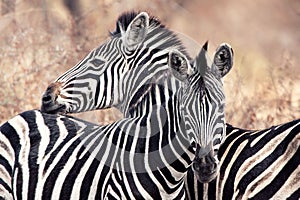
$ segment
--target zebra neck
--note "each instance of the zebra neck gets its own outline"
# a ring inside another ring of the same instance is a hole
[[[171,75],[167,69],[157,71],[147,78],[142,78],[137,81],[131,85],[126,88],[132,88],[126,91],[127,97],[125,100],[123,105],[125,105],[123,111],[125,117],[138,117],[148,115],[148,113],[161,107],[166,109],[166,107],[174,107],[174,104],[177,100],[177,92],[180,86],[180,82]]]
[[[172,174],[172,178],[177,181],[181,180],[192,162],[194,154],[189,140],[186,135],[185,127],[182,120],[175,120],[180,118],[178,110],[175,109],[165,112],[164,107],[158,107],[157,109],[142,117],[124,119],[109,125],[99,128],[99,130],[86,136],[88,138],[95,137],[93,140],[97,146],[96,151],[91,149],[92,154],[100,158],[101,158],[106,154],[110,155],[109,163],[106,163],[106,165],[119,170],[132,173],[149,173],[149,171],[156,172],[167,170]],[[99,152],[99,148],[105,150],[103,153]],[[93,145],[87,145],[92,147]]]

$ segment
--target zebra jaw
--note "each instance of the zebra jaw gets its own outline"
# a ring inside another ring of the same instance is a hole
[[[43,94],[42,101],[41,111],[44,112],[51,114],[65,114],[66,112],[66,105],[64,104],[60,104],[57,100],[57,99],[60,94],[60,89],[62,84],[63,83],[55,82],[49,85],[45,93]]]

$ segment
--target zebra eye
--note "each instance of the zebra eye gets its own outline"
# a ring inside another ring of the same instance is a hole
[[[93,67],[97,67],[96,68],[104,64],[106,62],[100,59],[96,58],[92,60],[89,62],[95,66]]]
[[[225,108],[225,104],[221,104],[219,107],[219,111],[223,112]]]

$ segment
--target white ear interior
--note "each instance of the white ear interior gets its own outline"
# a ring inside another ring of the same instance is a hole
[[[173,75],[178,79],[182,81],[186,80],[193,72],[193,70],[186,56],[179,51],[178,50],[174,50],[169,52],[168,63],[169,66]]]
[[[146,12],[142,12],[136,16],[129,25],[126,31],[123,39],[124,41],[124,43],[128,49],[132,50],[136,48],[136,46],[143,42],[147,34],[149,25],[149,17],[147,13]]]
[[[231,69],[233,65],[233,51],[230,45],[226,43],[222,43],[216,50],[214,57],[212,66],[212,70],[218,74],[222,77],[224,77]]]

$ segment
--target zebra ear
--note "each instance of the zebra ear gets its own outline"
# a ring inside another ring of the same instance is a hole
[[[224,77],[231,69],[233,65],[233,51],[229,44],[225,43],[223,43],[217,48],[215,53],[212,68],[212,70],[218,74],[222,77]]]
[[[206,41],[206,42],[202,47],[200,51],[196,57],[195,62],[195,69],[196,67],[201,76],[204,76],[208,67],[208,65],[206,55],[208,48],[208,41]]]
[[[147,13],[146,12],[142,12],[136,16],[131,22],[128,27],[125,33],[125,35],[124,42],[126,47],[130,50],[134,50],[137,46],[139,44],[145,39],[148,30],[149,24],[149,17]]]
[[[169,52],[168,63],[169,66],[173,75],[178,79],[182,81],[186,80],[193,72],[193,70],[186,56],[180,52],[176,50],[174,50]]]

